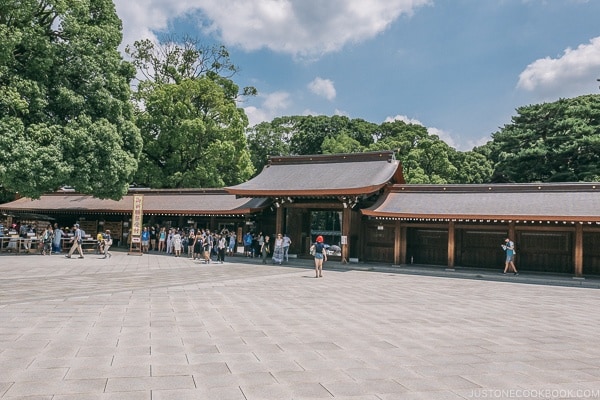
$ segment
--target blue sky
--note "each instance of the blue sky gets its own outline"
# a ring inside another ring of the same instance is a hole
[[[591,93],[600,94],[596,79],[600,78],[600,1],[596,0],[182,0],[175,2],[171,0],[114,0],[124,28],[124,45],[142,38],[157,39],[166,35],[189,35],[207,44],[224,44],[240,72],[232,78],[240,86],[255,86],[260,94],[240,104],[246,111],[252,125],[284,115],[344,115],[377,123],[395,119],[421,124],[459,150],[468,150],[491,139],[491,134],[510,121],[517,107]]]

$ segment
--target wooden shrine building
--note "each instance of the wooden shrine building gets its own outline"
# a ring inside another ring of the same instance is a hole
[[[308,254],[309,248],[317,235],[325,236],[325,242],[338,247],[340,252],[332,252],[334,257],[339,254],[341,260],[346,261],[352,257],[360,258],[360,230],[361,222],[360,207],[371,204],[383,193],[383,188],[392,183],[404,183],[401,166],[394,156],[393,151],[327,155],[270,157],[268,163],[258,176],[242,184],[225,188],[229,193],[245,197],[262,197],[272,199],[276,213],[274,225],[262,228],[264,232],[287,233],[293,241],[289,251],[303,255]]]
[[[431,264],[448,266],[500,268],[504,262],[504,254],[500,247],[507,236],[516,243],[516,263],[521,270],[567,273],[579,276],[586,274],[600,274],[600,183],[561,183],[554,184],[427,185],[390,185],[374,206],[361,210],[367,219],[364,224],[364,252],[366,258],[398,264]]]
[[[471,185],[417,185],[404,183],[401,165],[390,151],[363,153],[302,156],[272,156],[262,172],[247,182],[222,189],[181,189],[163,190],[133,189],[120,201],[104,200],[65,191],[44,195],[39,200],[23,199],[0,205],[0,216],[41,215],[69,224],[77,221],[89,225],[88,233],[94,233],[92,226],[120,226],[125,231],[130,218],[133,194],[144,193],[144,224],[181,227],[190,226],[216,230],[235,229],[241,241],[242,232],[262,232],[266,235],[287,233],[292,241],[289,253],[308,257],[310,244],[321,234],[330,246],[330,260],[386,263],[392,265],[436,265],[447,268],[503,268],[504,254],[500,246],[507,236],[516,243],[517,267],[522,271],[538,271],[571,274],[575,276],[600,275],[600,183],[503,184]]]

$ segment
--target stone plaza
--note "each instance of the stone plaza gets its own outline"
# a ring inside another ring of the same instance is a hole
[[[110,260],[89,253],[84,259],[67,259],[60,255],[0,255],[0,399],[104,400],[111,399],[153,400],[220,399],[245,400],[325,399],[350,400],[513,398],[600,398],[599,292],[596,288],[576,286],[569,277],[565,284],[543,284],[543,277],[497,277],[498,271],[468,279],[412,273],[396,273],[393,268],[342,269],[339,263],[326,263],[323,278],[315,279],[309,260],[292,260],[289,265],[262,264],[260,260],[235,257],[206,265],[190,259],[155,254],[138,256],[116,251]]]

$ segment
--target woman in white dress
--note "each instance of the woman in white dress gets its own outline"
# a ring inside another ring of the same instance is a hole
[[[174,235],[173,233],[172,242],[175,257],[179,257],[181,253],[182,245],[182,238],[179,230],[175,230],[175,231]]]

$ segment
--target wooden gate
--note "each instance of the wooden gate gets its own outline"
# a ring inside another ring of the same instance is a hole
[[[413,228],[407,229],[407,263],[439,265],[448,265],[448,230]]]
[[[516,245],[516,262],[518,270],[531,271],[567,273],[574,274],[573,245],[573,232],[557,231],[540,232],[530,231],[517,232]]]
[[[374,223],[369,223],[365,228],[364,253],[363,251],[365,261],[381,262],[386,263],[394,263],[394,251],[395,229],[393,225],[386,225]]]

